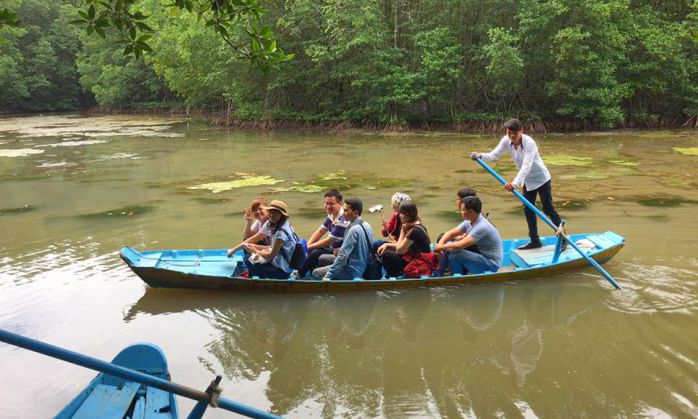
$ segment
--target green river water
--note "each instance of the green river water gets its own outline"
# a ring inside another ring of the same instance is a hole
[[[570,233],[614,231],[627,239],[626,247],[604,266],[624,289],[617,292],[591,268],[517,282],[379,291],[318,294],[238,293],[150,289],[120,261],[117,250],[126,245],[142,250],[230,247],[241,239],[244,207],[257,195],[287,201],[297,233],[308,237],[323,220],[322,189],[339,186],[346,196],[360,196],[366,206],[380,203],[387,207],[394,191],[408,192],[419,206],[421,218],[434,236],[459,222],[453,201],[457,188],[475,187],[504,239],[526,237],[526,225],[520,204],[467,156],[471,150],[487,151],[496,145],[499,136],[458,134],[266,133],[221,130],[196,120],[124,116],[90,117],[59,115],[0,119],[0,327],[106,360],[131,343],[148,340],[164,348],[174,381],[204,389],[215,374],[222,374],[225,397],[290,417],[481,417],[485,418],[642,417],[698,417],[698,131],[626,131],[534,135],[553,177],[555,200]],[[56,413],[96,375],[92,371],[0,343],[0,418],[43,418]],[[496,166],[508,180],[516,174],[508,156]],[[194,402],[180,398],[180,412],[187,414]],[[209,410],[206,417],[229,417],[224,411]],[[377,229],[378,217],[367,213],[363,217]]]

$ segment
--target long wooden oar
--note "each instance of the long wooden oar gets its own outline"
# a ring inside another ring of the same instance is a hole
[[[553,229],[561,237],[581,255],[586,261],[600,272],[615,288],[620,290],[621,288],[608,272],[603,269],[596,261],[591,258],[571,240],[569,238],[564,232],[558,232],[558,227],[549,218],[530,202],[519,192],[515,188],[511,192],[525,205]],[[499,181],[502,185],[506,185],[507,182],[493,169],[474,153],[470,157],[476,161]]]

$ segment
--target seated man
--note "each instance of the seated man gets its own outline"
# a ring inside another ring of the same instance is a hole
[[[435,253],[439,262],[438,268],[435,274],[437,276],[443,276],[446,272],[448,268],[450,270],[448,254],[447,252],[435,252]],[[459,212],[461,210],[462,200],[471,196],[477,196],[475,190],[466,187],[456,191],[455,204]],[[465,249],[479,254],[479,250],[476,244],[474,244]],[[458,240],[464,237],[464,234],[460,234],[450,238],[450,241]],[[437,238],[437,242],[440,242],[445,233],[440,233]]]
[[[323,222],[311,236],[307,243],[308,255],[305,263],[298,272],[298,277],[302,278],[318,266],[320,256],[325,255],[335,255],[341,246],[345,231],[350,222],[345,218],[342,206],[342,194],[338,191],[333,189],[326,192],[324,196],[324,207],[328,215]],[[327,237],[323,238],[326,233]]]
[[[367,268],[372,249],[370,246],[373,240],[373,233],[369,224],[361,219],[361,215],[363,207],[362,201],[357,198],[350,198],[345,201],[344,206],[344,216],[350,223],[346,230],[341,248],[336,256],[329,266],[320,267],[314,270],[312,274],[314,279],[331,280],[351,280],[355,278],[361,278]],[[324,255],[320,260],[321,264],[329,262]]]
[[[501,267],[503,254],[501,237],[494,226],[481,214],[482,204],[479,198],[475,196],[462,198],[461,211],[464,221],[457,227],[445,233],[441,238],[433,251],[445,251],[449,253],[452,274],[461,274],[465,272],[474,273],[482,273],[488,271],[495,272]],[[477,243],[479,254],[465,249]]]

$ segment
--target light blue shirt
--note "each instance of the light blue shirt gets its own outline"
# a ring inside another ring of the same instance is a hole
[[[361,278],[367,267],[371,251],[370,244],[373,240],[373,233],[370,225],[362,220],[361,217],[356,217],[347,228],[342,245],[336,257],[327,274],[330,278],[334,279],[338,272],[344,271],[352,276],[352,278]]]
[[[459,230],[474,239],[481,254],[499,266],[501,266],[503,257],[502,240],[496,229],[481,213],[474,224],[467,220],[462,222],[459,226]]]
[[[521,144],[516,149],[508,136],[504,136],[500,141],[496,148],[489,153],[482,153],[482,160],[486,162],[492,161],[497,159],[506,151],[511,156],[519,170],[518,174],[511,183],[520,188],[524,183],[527,190],[535,190],[550,180],[551,176],[538,151],[536,143],[530,136],[523,134]]]
[[[283,226],[275,233],[271,234],[271,246],[273,247],[276,241],[279,240],[283,241],[282,246],[276,256],[271,260],[271,264],[288,273],[292,272],[293,269],[289,266],[289,261],[295,249],[296,242],[293,235],[293,229],[289,221],[287,219]]]

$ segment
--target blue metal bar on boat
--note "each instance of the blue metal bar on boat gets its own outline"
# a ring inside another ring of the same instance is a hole
[[[113,364],[72,351],[0,329],[0,341],[20,347],[68,362],[111,375],[157,388],[175,394],[202,402],[210,403],[211,395],[203,391],[198,390]],[[279,416],[236,402],[222,398],[218,402],[218,407],[252,418],[280,418]]]
[[[617,289],[621,289],[620,285],[613,279],[611,275],[600,266],[596,261],[591,258],[571,240],[563,233],[559,235],[564,238],[586,261],[600,272],[605,278],[609,282]],[[554,230],[557,232],[558,228],[548,217],[530,202],[519,192],[515,188],[511,192],[526,206]],[[502,185],[506,185],[508,183],[499,174],[474,153],[470,156],[486,170],[496,178]]]

